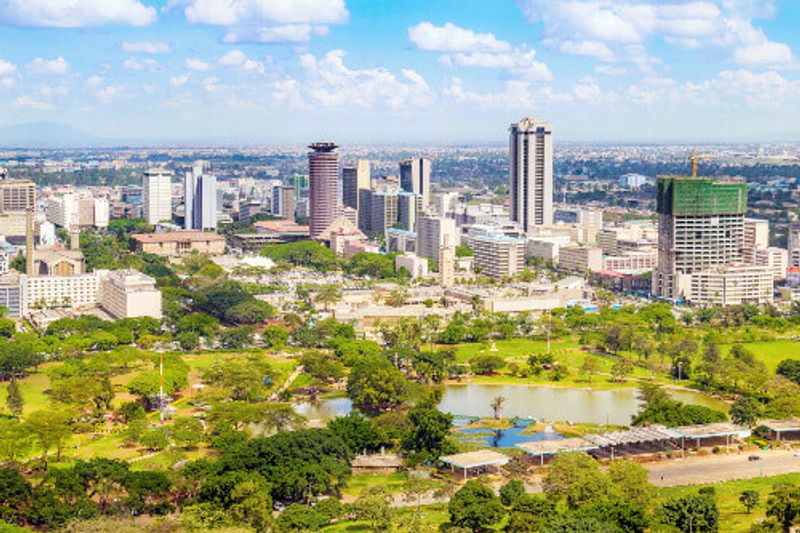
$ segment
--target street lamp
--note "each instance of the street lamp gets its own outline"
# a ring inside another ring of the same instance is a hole
[[[681,377],[682,375],[681,371],[682,365],[682,361],[678,361],[677,363],[678,369],[678,381],[681,381]]]

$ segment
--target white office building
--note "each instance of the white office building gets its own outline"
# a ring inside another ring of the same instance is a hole
[[[168,171],[164,169],[151,169],[144,173],[143,190],[143,212],[145,220],[148,224],[155,225],[163,221],[172,219],[172,174]]]
[[[519,224],[526,233],[535,225],[552,225],[554,220],[553,199],[553,142],[551,125],[537,118],[524,118],[518,123],[510,125],[509,146],[510,154],[509,169],[510,219]]]

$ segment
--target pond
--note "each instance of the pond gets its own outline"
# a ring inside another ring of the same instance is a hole
[[[439,409],[456,415],[491,417],[493,413],[490,404],[495,397],[503,396],[502,416],[582,423],[627,425],[640,406],[636,389],[595,390],[591,389],[513,385],[463,384],[465,385],[446,385]],[[347,414],[352,409],[352,402],[345,398],[300,403],[295,405],[297,412],[310,419],[328,420],[333,417]],[[696,404],[727,411],[727,404],[700,393],[680,390],[669,392],[674,398],[683,402]]]
[[[478,428],[460,429],[455,434],[455,438],[469,442],[477,440],[482,441],[490,447],[511,448],[522,442],[531,442],[543,440],[554,440],[563,439],[564,437],[556,433],[550,432],[523,433],[526,427],[515,426],[507,429],[494,429]]]

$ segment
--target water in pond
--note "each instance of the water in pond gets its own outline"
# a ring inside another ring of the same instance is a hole
[[[505,399],[501,416],[602,424],[627,425],[640,406],[635,389],[593,390],[589,389],[502,385],[466,384],[446,386],[439,407],[442,411],[460,415],[490,417],[493,413],[490,405],[493,398],[502,395]],[[296,404],[295,409],[306,418],[325,420],[348,413],[352,407],[352,402],[344,398]],[[728,409],[724,403],[702,394],[689,391],[671,391],[672,396],[683,402],[703,405],[717,409]]]
[[[496,429],[476,428],[462,429],[455,433],[457,439],[471,441],[476,438],[482,440],[490,447],[511,448],[522,442],[531,442],[543,440],[557,440],[564,437],[556,433],[544,432],[539,432],[528,434],[524,434],[525,427],[513,427],[506,429]]]

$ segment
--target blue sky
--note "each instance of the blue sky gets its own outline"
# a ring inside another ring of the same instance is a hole
[[[0,125],[42,121],[69,124],[100,138],[171,140],[237,139],[292,144],[326,137],[341,142],[440,142],[505,141],[507,124],[527,114],[548,118],[561,140],[660,141],[776,140],[800,138],[800,31],[800,1],[782,0],[165,0],[0,0]]]

